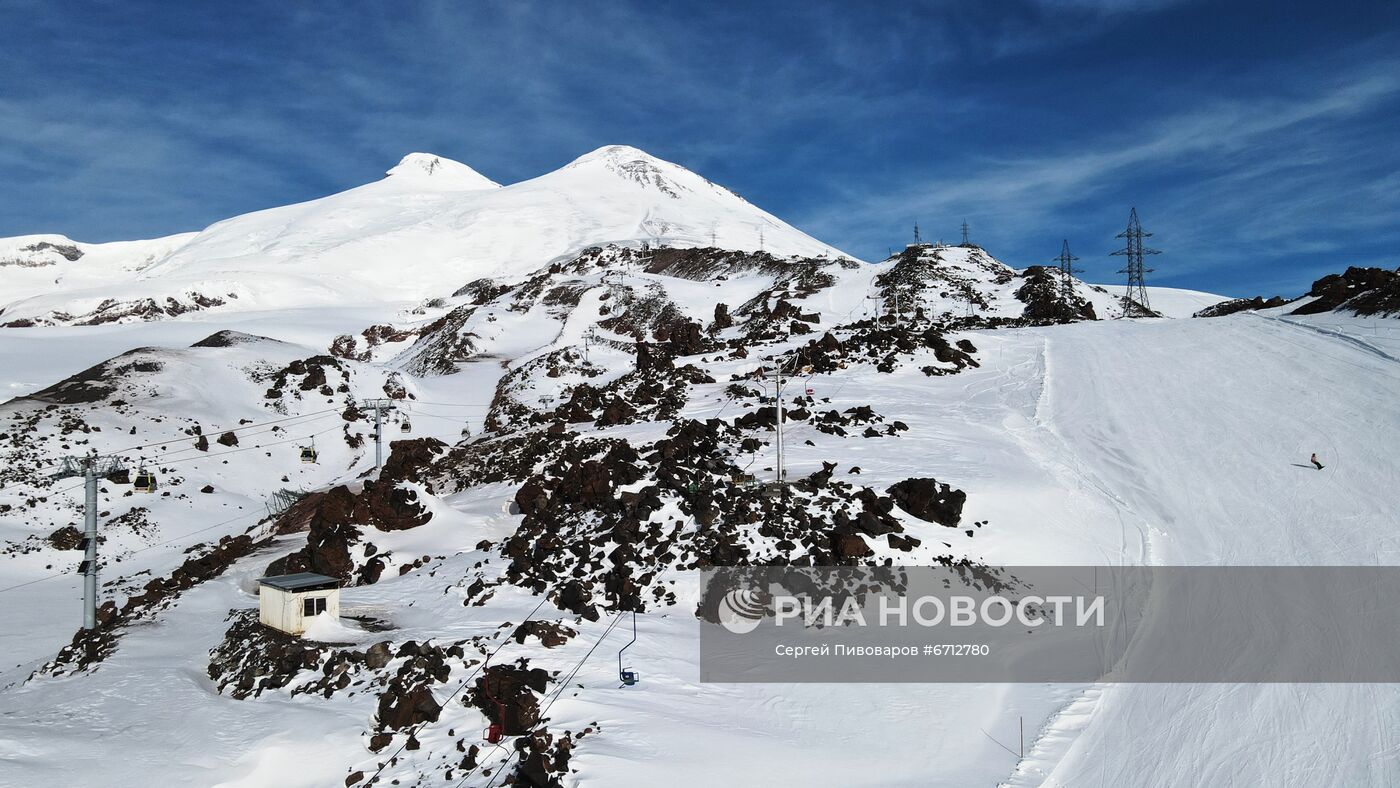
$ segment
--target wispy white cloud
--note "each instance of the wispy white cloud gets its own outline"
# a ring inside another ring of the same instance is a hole
[[[1269,256],[1334,252],[1345,249],[1359,231],[1378,230],[1400,235],[1394,216],[1400,205],[1396,177],[1373,172],[1379,159],[1400,165],[1400,156],[1384,141],[1400,96],[1400,62],[1384,61],[1319,80],[1309,92],[1292,99],[1266,96],[1217,100],[1126,129],[1073,139],[1074,143],[1012,157],[977,156],[962,160],[952,172],[933,178],[911,178],[893,187],[864,183],[848,187],[828,205],[799,217],[801,223],[840,246],[876,248],[888,237],[892,218],[944,222],[951,229],[962,216],[976,217],[1004,254],[1030,265],[1053,252],[1062,234],[1107,244],[1128,206],[1122,200],[1152,205],[1159,236],[1174,235],[1170,272],[1179,276],[1220,264],[1230,256],[1267,248]],[[1111,202],[1113,215],[1085,223],[1086,213]],[[1323,222],[1332,227],[1332,235],[1308,235]],[[1293,279],[1300,282],[1311,274],[1302,270]]]

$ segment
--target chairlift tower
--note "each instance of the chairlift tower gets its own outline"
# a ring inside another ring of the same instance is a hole
[[[53,478],[60,479],[80,477],[84,478],[85,496],[84,509],[85,525],[83,538],[84,558],[79,569],[84,576],[84,630],[94,630],[97,625],[97,547],[98,543],[97,520],[97,488],[98,480],[124,469],[124,464],[120,458],[112,456],[100,456],[95,454],[82,457],[64,457],[60,471]]]
[[[1127,264],[1117,273],[1126,273],[1128,279],[1127,288],[1123,297],[1123,317],[1132,317],[1136,316],[1149,317],[1153,316],[1145,286],[1144,274],[1155,270],[1144,268],[1143,256],[1160,254],[1160,250],[1145,247],[1142,240],[1153,235],[1142,230],[1135,207],[1131,209],[1127,230],[1115,236],[1126,240],[1125,248],[1112,252],[1112,256],[1127,256]]]
[[[382,426],[384,414],[397,412],[398,408],[392,400],[384,398],[366,400],[360,407],[360,411],[364,413],[373,412],[374,419],[375,459],[375,469],[378,470],[382,465]]]
[[[783,432],[784,413],[783,394],[784,377],[781,367],[781,362],[777,362],[773,369],[764,373],[765,377],[772,377],[774,384],[774,402],[776,417],[776,433],[775,446],[776,450],[775,479],[777,484],[781,485],[786,481],[785,464],[785,454]]]
[[[1060,298],[1065,319],[1073,319],[1073,305],[1074,291],[1073,280],[1074,274],[1082,271],[1073,267],[1073,262],[1080,259],[1070,253],[1067,238],[1063,242],[1061,254],[1054,259],[1058,264],[1060,279]]]
[[[583,334],[584,362],[585,366],[591,366],[590,350],[592,345],[597,343],[598,339],[596,331],[596,326],[590,326]]]

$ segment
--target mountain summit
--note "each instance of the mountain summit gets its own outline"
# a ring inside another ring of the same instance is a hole
[[[415,152],[407,155],[394,167],[386,171],[386,177],[396,178],[400,182],[408,181],[417,186],[430,184],[443,187],[462,189],[496,189],[502,186],[487,178],[465,164],[429,153]]]
[[[101,318],[97,311],[156,316],[202,309],[257,310],[293,303],[304,306],[351,303],[412,302],[448,295],[466,283],[487,277],[509,282],[590,247],[608,244],[764,250],[777,256],[838,257],[843,254],[689,170],[627,146],[606,146],[583,156],[563,168],[523,182],[502,187],[463,164],[429,153],[409,153],[381,180],[312,201],[255,212],[221,221],[152,256],[149,245],[131,247],[144,256],[138,265],[113,265],[103,280],[83,279],[80,286],[0,293],[0,304],[8,321],[83,322]]]

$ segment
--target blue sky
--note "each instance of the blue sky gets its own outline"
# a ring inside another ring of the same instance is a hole
[[[1121,259],[1108,256],[1133,204],[1161,250],[1149,282],[1242,295],[1300,292],[1317,276],[1348,266],[1400,264],[1400,2],[1238,3],[1155,0],[851,3],[482,2],[240,3],[44,2],[9,0],[0,11],[0,151],[0,236],[51,231],[90,241],[148,237],[196,229],[231,215],[320,196],[376,179],[406,152],[424,150],[462,161],[504,184],[545,173],[602,144],[627,143],[698,171],[823,240],[869,260],[908,243],[915,220],[928,238],[954,239],[965,217],[975,240],[1014,266],[1048,262],[1066,237],[1090,280],[1116,282]]]

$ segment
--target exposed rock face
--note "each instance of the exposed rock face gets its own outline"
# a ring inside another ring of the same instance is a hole
[[[224,536],[209,550],[186,560],[167,577],[151,579],[145,586],[143,592],[129,597],[120,610],[109,600],[98,609],[97,628],[90,630],[78,630],[70,644],[62,648],[54,660],[41,667],[35,674],[57,675],[94,666],[102,661],[114,651],[125,625],[149,616],[166,606],[185,590],[220,575],[235,562],[249,555],[260,545],[246,534],[238,536]]]
[[[491,722],[501,724],[507,737],[528,734],[540,721],[540,708],[537,696],[545,692],[549,682],[549,674],[542,669],[527,667],[528,662],[522,658],[518,664],[490,665],[475,681],[471,690],[470,703],[482,711]]]
[[[159,372],[163,367],[156,351],[146,348],[142,348],[127,352],[81,371],[53,385],[32,394],[28,398],[42,402],[68,405],[93,403],[105,400],[115,393],[122,382],[139,375]]]
[[[442,442],[431,438],[392,442],[390,454],[377,480],[367,480],[359,493],[353,493],[344,485],[308,496],[279,516],[277,532],[291,532],[305,527],[309,530],[305,548],[272,563],[267,570],[268,576],[309,571],[360,584],[375,584],[386,567],[381,556],[363,556],[366,560],[358,562],[352,548],[363,539],[365,525],[381,531],[407,530],[419,526],[431,520],[431,514],[418,499],[415,491],[400,486],[401,482],[418,483],[422,474],[445,447]]]
[[[317,668],[325,646],[262,626],[255,611],[237,611],[230,615],[232,622],[222,642],[211,651],[207,672],[220,691],[238,699],[261,695],[262,691],[277,689],[287,685],[302,671]]]
[[[61,311],[54,311],[33,319],[22,319],[0,324],[4,327],[19,328],[40,325],[81,325],[88,326],[119,322],[156,320],[225,305],[228,299],[237,299],[236,295],[230,292],[224,296],[213,296],[195,291],[185,291],[180,297],[168,296],[161,300],[154,298],[146,298],[124,301],[109,298],[101,302],[90,312],[76,315]]]
[[[568,640],[577,635],[577,631],[559,622],[544,621],[532,619],[523,623],[517,627],[513,635],[516,643],[523,644],[528,637],[536,637],[545,648],[554,648],[565,644]]]
[[[47,540],[52,547],[59,550],[75,550],[81,546],[83,535],[81,531],[74,526],[63,526],[49,535]]]
[[[82,258],[85,253],[74,244],[58,244],[46,241],[40,241],[21,248],[21,251],[40,252],[47,250],[51,250],[67,261],[72,262]],[[1,266],[10,261],[0,261]]]
[[[1097,320],[1092,304],[1076,295],[1070,303],[1066,303],[1061,291],[1060,275],[1058,270],[1045,266],[1031,266],[1023,272],[1025,283],[1015,291],[1015,297],[1026,304],[1023,317],[1036,322],[1068,322],[1076,320]]]
[[[269,343],[282,344],[278,341],[258,335],[254,335],[232,330],[221,330],[191,345],[192,348],[216,348],[229,347],[242,344]]]
[[[963,491],[954,489],[931,478],[910,478],[897,483],[886,490],[900,509],[919,519],[949,527],[957,527],[967,495]]]
[[[1266,300],[1257,296],[1252,298],[1243,298],[1226,301],[1206,307],[1194,313],[1191,317],[1200,318],[1220,317],[1245,311],[1252,311],[1282,306],[1290,302],[1279,296],[1275,296]]]
[[[337,385],[347,392],[350,374],[344,363],[340,360],[328,355],[318,355],[303,359],[299,359],[273,374],[270,379],[271,385],[264,394],[265,398],[269,400],[279,399],[290,394],[299,399],[304,392],[318,392],[324,396],[332,396],[335,392],[331,385],[331,376],[335,377]]]
[[[1328,275],[1316,281],[1307,295],[1312,296],[1315,300],[1296,309],[1291,313],[1299,315],[1314,314],[1341,309],[1351,310],[1360,315],[1392,314],[1400,311],[1400,269],[1392,271],[1386,269],[1349,267],[1344,273]]]

